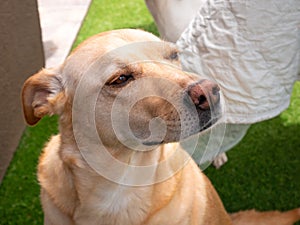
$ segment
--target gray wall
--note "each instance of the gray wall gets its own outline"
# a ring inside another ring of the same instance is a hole
[[[29,76],[36,72],[44,66],[44,58],[41,35],[38,10],[36,0],[28,0],[24,1],[16,0],[0,0],[0,184],[3,177],[24,130],[25,126],[22,113],[20,95],[22,85]]]

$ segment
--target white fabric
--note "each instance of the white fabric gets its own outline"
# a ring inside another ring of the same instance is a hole
[[[226,151],[238,143],[245,134],[250,124],[274,117],[288,107],[290,100],[290,96],[294,82],[300,77],[300,0],[244,0],[240,1],[232,0],[172,0],[173,4],[165,5],[159,5],[156,0],[152,0],[152,15],[154,10],[158,11],[154,17],[162,36],[173,42],[177,34],[182,29],[181,25],[190,20],[188,15],[194,15],[194,9],[187,13],[184,4],[198,4],[200,8],[194,18],[176,43],[183,52],[180,56],[184,69],[212,78],[220,85],[226,101],[226,119],[227,127],[223,143],[220,148],[210,149],[210,154],[204,154],[203,140],[208,138],[204,136],[199,142],[199,147],[192,157],[199,163],[210,160],[218,153]],[[181,21],[180,26],[171,25],[177,21]],[[183,13],[177,7],[180,1]],[[168,14],[177,15],[176,19]],[[173,38],[167,34],[174,34]],[[219,125],[221,130],[224,125]]]
[[[227,123],[253,123],[274,117],[288,106],[293,85],[297,78],[300,59],[300,0],[294,0],[285,1],[279,0],[219,1],[208,0],[201,8],[193,20],[177,42],[178,46],[184,51],[180,58],[185,69],[201,74],[205,74],[216,80],[221,87],[226,100]]]
[[[202,0],[145,0],[148,8],[155,20],[158,30],[160,34],[161,38],[171,42],[176,42],[182,33],[187,27],[192,19],[194,18],[198,10],[203,2]]]
[[[216,80],[221,87],[226,100],[226,115],[227,129],[220,149],[211,149],[211,152],[225,152],[239,142],[245,134],[251,123],[253,123],[274,117],[288,107],[290,100],[290,95],[300,67],[300,0],[294,0],[285,1],[279,0],[222,1],[207,0],[201,7],[196,16],[176,43],[183,51],[181,58],[182,64],[186,70],[206,75]],[[209,154],[204,157],[194,153],[193,158],[199,162],[212,159],[213,154]],[[203,152],[203,148],[199,147],[197,152]]]

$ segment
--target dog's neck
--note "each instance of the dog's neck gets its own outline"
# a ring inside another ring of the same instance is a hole
[[[73,179],[80,177],[85,178],[74,182],[77,197],[78,205],[74,208],[74,212],[78,211],[79,214],[75,216],[78,221],[84,220],[86,215],[93,215],[97,218],[100,218],[108,221],[119,220],[114,223],[120,223],[135,224],[131,221],[139,222],[141,225],[147,218],[149,211],[156,211],[155,205],[151,205],[152,203],[143,199],[147,198],[151,199],[155,197],[157,202],[162,200],[167,201],[173,197],[157,190],[170,187],[160,187],[167,185],[171,187],[175,187],[174,183],[178,182],[178,176],[181,176],[179,170],[178,165],[183,164],[183,160],[187,158],[185,152],[179,150],[179,154],[174,155],[172,161],[167,159],[174,154],[174,145],[179,145],[175,143],[171,144],[162,145],[151,151],[142,152],[125,149],[109,149],[115,159],[127,163],[131,166],[143,166],[156,165],[152,171],[152,177],[147,180],[148,185],[136,187],[130,185],[126,185],[126,179],[130,179],[131,184],[136,181],[139,182],[140,177],[135,177],[130,174],[130,167],[123,171],[124,177],[120,180],[112,181],[107,179],[92,168],[86,161],[79,150],[75,140],[71,123],[66,122],[66,118],[62,118],[59,123],[66,123],[60,125],[61,141],[60,156],[66,165],[73,165],[71,169]],[[89,198],[97,198],[97,201],[92,201],[94,205],[85,204]],[[164,162],[168,162],[163,167],[159,167],[160,162]],[[106,170],[113,170],[114,167],[112,163]],[[168,182],[159,182],[164,180],[168,180]],[[155,196],[151,196],[155,193]]]

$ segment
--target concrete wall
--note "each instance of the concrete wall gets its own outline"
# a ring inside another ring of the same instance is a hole
[[[1,0],[0,3],[0,184],[3,177],[15,150],[18,145],[20,138],[25,127],[21,107],[20,94],[22,85],[27,78],[44,66],[44,59],[38,10],[36,0]]]

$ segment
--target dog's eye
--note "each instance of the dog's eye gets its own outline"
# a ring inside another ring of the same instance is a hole
[[[124,85],[129,82],[129,81],[133,79],[133,76],[131,74],[127,75],[125,74],[123,74],[121,75],[111,82],[110,81],[109,85],[119,86]]]
[[[168,57],[172,60],[177,60],[178,58],[178,52],[174,52]]]

